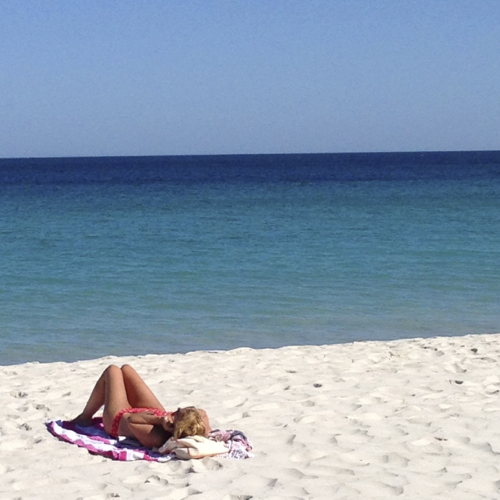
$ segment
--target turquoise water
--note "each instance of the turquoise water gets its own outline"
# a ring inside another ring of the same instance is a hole
[[[0,314],[2,344],[0,364],[37,361],[75,360],[110,355],[179,352],[201,349],[225,349],[243,346],[274,347],[291,344],[316,344],[500,331],[500,155],[450,155],[298,155],[117,159],[0,160],[1,213]]]

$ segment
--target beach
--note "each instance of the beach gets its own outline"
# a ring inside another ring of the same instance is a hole
[[[469,336],[255,350],[244,348],[228,351],[130,357],[111,357],[71,363],[32,363],[0,367],[0,493],[4,499],[53,498],[79,498],[84,499],[133,498],[265,499],[402,498],[492,499],[500,496],[500,439],[498,435],[500,334]],[[144,461],[120,462],[89,454],[86,450],[55,439],[44,427],[48,419],[70,419],[80,412],[97,377],[108,364],[133,364],[166,407],[196,405],[207,410],[214,428],[242,430],[252,440],[255,457],[243,461],[216,457],[197,460],[154,463]]]

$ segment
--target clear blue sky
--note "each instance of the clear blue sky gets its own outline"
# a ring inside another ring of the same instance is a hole
[[[500,0],[144,0],[0,0],[0,157],[268,153],[457,150],[500,149]]]

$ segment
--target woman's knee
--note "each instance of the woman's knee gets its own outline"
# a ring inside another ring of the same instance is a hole
[[[116,365],[110,365],[105,369],[104,373],[109,376],[113,376],[119,373],[120,375],[121,373],[121,369]]]
[[[127,374],[127,373],[130,374],[136,373],[136,371],[132,366],[128,364],[124,364],[121,368],[122,373]]]

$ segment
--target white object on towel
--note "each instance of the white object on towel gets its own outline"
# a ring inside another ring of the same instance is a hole
[[[186,460],[191,459],[195,459],[228,453],[228,449],[223,442],[211,440],[201,436],[192,436],[179,439],[170,438],[165,444],[160,447],[158,451],[163,454],[166,453],[174,453],[177,458]]]

